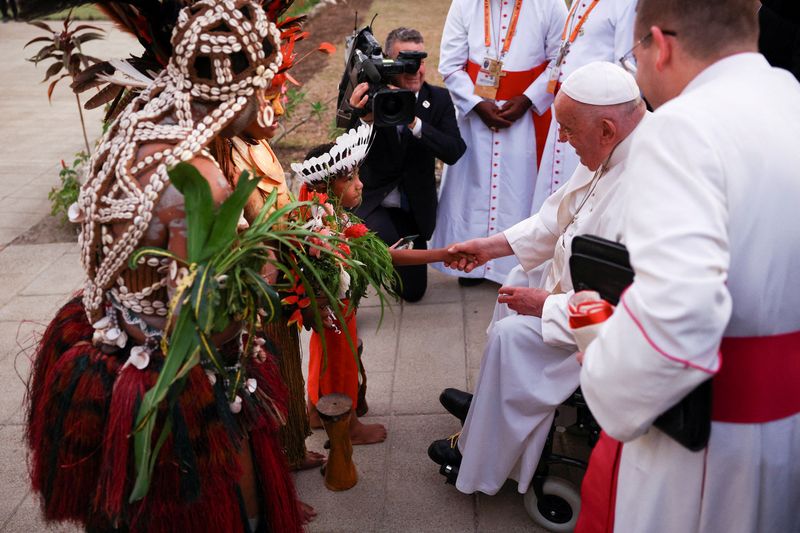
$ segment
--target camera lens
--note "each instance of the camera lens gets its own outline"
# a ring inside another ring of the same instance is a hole
[[[393,126],[407,124],[413,120],[415,104],[415,95],[410,91],[402,89],[387,89],[377,91],[374,96],[373,105],[373,112],[376,126]]]
[[[403,108],[402,103],[398,98],[393,95],[391,97],[384,99],[381,111],[384,115],[392,117],[396,115]]]

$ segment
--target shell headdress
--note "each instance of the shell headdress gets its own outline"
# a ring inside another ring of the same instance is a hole
[[[204,150],[208,143],[236,118],[258,91],[267,88],[282,63],[280,33],[258,2],[251,0],[201,0],[180,11],[172,38],[172,54],[166,67],[147,88],[128,105],[113,122],[92,159],[88,178],[80,193],[77,214],[82,223],[80,239],[82,264],[88,275],[83,301],[91,322],[102,314],[105,293],[115,284],[123,285],[118,279],[130,256],[140,243],[153,217],[153,210],[169,181],[167,170],[174,165],[208,153]],[[142,158],[139,154],[140,146],[160,144],[168,147]],[[208,113],[200,119],[194,115],[192,105],[200,101],[208,107]],[[149,172],[149,183],[142,185],[138,179]]]

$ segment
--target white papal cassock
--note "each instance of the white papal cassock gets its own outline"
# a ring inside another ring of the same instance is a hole
[[[441,247],[472,238],[485,237],[506,229],[529,216],[537,170],[535,132],[531,111],[507,128],[493,133],[472,109],[484,99],[474,94],[474,84],[466,69],[468,62],[480,65],[487,54],[484,38],[484,2],[480,0],[453,0],[446,21],[442,37],[439,68],[455,104],[460,131],[468,150],[456,164],[445,168],[441,188],[436,227],[431,240],[432,246]],[[546,64],[556,54],[566,14],[564,0],[523,0],[514,38],[507,54],[503,59],[503,71],[524,72]],[[513,12],[515,0],[491,0],[491,53],[496,55],[502,47]],[[517,262],[513,257],[495,260],[462,276],[490,279],[501,283]],[[538,109],[547,110],[553,101],[553,96],[547,92],[547,71],[522,91]],[[455,272],[440,265],[433,266],[448,274]]]
[[[565,26],[566,30],[566,40],[569,40],[575,28],[581,24],[579,29],[570,45],[559,70],[559,83],[565,79],[577,68],[595,61],[606,61],[618,64],[619,59],[630,50],[633,44],[633,29],[637,0],[601,0],[596,3],[592,0],[574,0]],[[531,214],[538,212],[544,201],[570,177],[579,163],[579,159],[570,143],[558,141],[558,125],[553,114],[537,177],[531,209]]]
[[[677,98],[660,107],[634,140],[625,178],[630,189],[624,231],[636,277],[615,311],[587,351],[581,374],[581,387],[595,417],[609,435],[624,442],[619,463],[614,530],[620,532],[726,532],[800,532],[800,296],[800,86],[789,73],[770,67],[761,55],[750,53],[730,56],[703,70]],[[707,449],[692,453],[651,425],[653,419],[714,374],[713,423]]]
[[[617,240],[620,229],[620,177],[624,170],[632,138],[638,128],[617,146],[600,177],[581,164],[564,187],[548,198],[539,213],[505,231],[505,235],[521,265],[512,271],[505,285],[540,287],[554,293],[545,300],[542,318],[519,315],[504,304],[497,304],[493,320],[488,329],[488,340],[473,398],[458,444],[463,457],[456,485],[464,493],[479,491],[494,495],[508,478],[518,480],[520,493],[526,492],[535,471],[556,407],[577,390],[580,368],[573,354],[576,349],[567,319],[567,300],[572,291],[568,262],[573,236],[589,233]]]

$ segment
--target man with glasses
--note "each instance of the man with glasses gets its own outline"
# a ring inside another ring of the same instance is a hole
[[[574,0],[560,34],[561,42],[557,56],[550,64],[548,90],[555,94],[562,81],[578,68],[594,61],[616,62],[630,48],[633,41],[633,25],[637,0]],[[551,122],[538,171],[530,214],[538,212],[545,200],[565,183],[580,162],[573,147],[567,142],[560,139],[557,129],[557,120]]]
[[[575,147],[582,162],[564,187],[549,197],[539,213],[499,234],[452,245],[451,251],[477,258],[472,262],[462,261],[448,265],[468,272],[494,258],[514,255],[525,269],[511,275],[500,291],[473,397],[462,391],[447,388],[440,398],[449,411],[466,422],[460,437],[435,441],[428,450],[431,459],[441,465],[460,466],[456,486],[461,492],[495,494],[509,477],[517,480],[519,493],[526,493],[537,465],[557,406],[577,390],[580,367],[574,355],[577,349],[567,322],[567,301],[572,291],[568,261],[573,236],[591,232],[615,240],[619,232],[623,185],[621,180],[633,136],[647,114],[634,78],[611,62],[593,62],[579,69],[566,79],[555,101],[561,138]]]
[[[635,137],[626,171],[628,200],[623,231],[636,277],[612,315],[584,355],[580,382],[585,399],[605,432],[623,445],[603,437],[596,447],[583,485],[584,497],[577,531],[718,532],[800,531],[800,331],[800,212],[798,208],[800,156],[800,86],[790,73],[773,67],[757,52],[758,24],[753,0],[640,0],[635,24],[637,81],[656,111]],[[708,378],[712,378],[711,433],[705,450],[688,450],[651,423]]]

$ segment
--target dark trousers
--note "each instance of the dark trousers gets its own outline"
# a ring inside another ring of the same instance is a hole
[[[800,81],[800,22],[785,17],[767,6],[762,6],[759,12],[760,35],[759,40],[759,50],[766,58],[771,65],[788,70]]]
[[[398,208],[387,208],[379,205],[364,221],[368,228],[377,233],[384,242],[390,246],[403,237],[419,234],[419,230],[411,212]],[[399,293],[402,299],[409,302],[419,301],[424,295],[427,287],[427,265],[396,267],[402,283],[402,287]],[[427,240],[421,236],[414,240],[414,249],[427,249]]]
[[[0,12],[4,19],[8,19],[9,15],[8,11],[10,7],[11,14],[11,18],[17,19],[18,13],[17,4],[16,0],[0,0]]]

